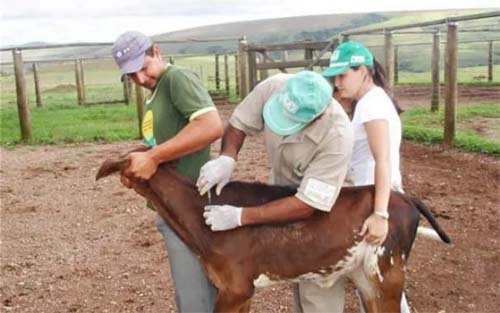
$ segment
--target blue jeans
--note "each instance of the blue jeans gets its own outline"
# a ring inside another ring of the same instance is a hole
[[[208,279],[200,264],[198,259],[163,220],[160,216],[157,216],[156,225],[158,229],[164,238],[169,260],[171,274],[173,278],[176,304],[179,312],[184,313],[192,313],[213,312],[217,291],[215,287]]]

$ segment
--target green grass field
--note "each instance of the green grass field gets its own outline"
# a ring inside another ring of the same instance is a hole
[[[128,106],[120,104],[78,107],[75,85],[74,63],[53,65],[46,64],[40,68],[39,74],[43,104],[43,108],[35,108],[36,104],[32,72],[27,71],[25,77],[28,84],[28,88],[34,144],[52,144],[68,142],[105,141],[127,140],[138,138],[138,125],[134,100]],[[123,87],[116,67],[110,60],[85,61],[84,74],[86,86],[86,98],[88,102],[105,101],[123,99]],[[12,146],[20,143],[20,132],[17,111],[15,87],[13,76],[1,76],[0,81],[0,146]],[[425,111],[411,110],[402,115],[405,126],[405,137],[429,143],[438,143],[442,135],[442,113],[432,114]],[[209,90],[215,91],[215,69],[213,56],[177,58],[175,64],[188,68],[198,73]],[[493,104],[469,107],[458,107],[458,125],[465,123],[474,117],[488,117],[499,118],[498,107]],[[468,130],[459,128],[457,134],[458,142],[485,141],[494,148],[479,148],[469,144],[463,144],[467,150],[498,154],[498,142],[492,143]],[[474,78],[475,76],[486,75],[487,69],[484,65],[460,69],[458,75],[459,84],[477,84],[488,85]],[[419,73],[404,71],[399,71],[400,84],[430,84],[430,72]],[[237,101],[234,90],[234,57],[230,56],[229,66],[231,97],[233,101]],[[223,59],[221,56],[220,61],[221,82],[220,86],[222,93],[225,88]],[[495,65],[494,70],[494,84],[500,84],[500,65]],[[315,71],[322,71],[319,67]]]
[[[135,103],[133,102],[128,106],[119,104],[109,105],[99,105],[84,107],[79,107],[75,105],[62,105],[56,104],[48,105],[42,108],[35,108],[31,110],[32,131],[34,139],[32,144],[55,144],[75,142],[107,142],[138,139],[139,134]],[[463,106],[459,106],[457,110],[457,128],[455,146],[464,150],[500,156],[500,136],[495,139],[481,137],[467,126],[476,118],[500,119],[500,106],[494,103]],[[405,112],[402,116],[404,128],[404,138],[428,144],[437,144],[442,141],[443,125],[443,112],[432,113],[425,109],[412,109]],[[12,106],[2,106],[0,110],[0,145],[5,147],[14,146],[21,143],[17,109]],[[71,93],[61,93],[61,97],[69,102],[73,101]],[[493,131],[500,135],[500,125],[495,123]]]
[[[38,73],[43,102],[49,105],[58,104],[62,105],[76,103],[75,74],[74,63],[55,64],[51,63],[44,63],[39,65]],[[118,69],[112,60],[86,60],[84,64],[84,77],[87,102],[93,102],[123,99],[123,92]],[[202,56],[201,57],[175,58],[175,64],[192,70],[197,73],[209,90],[216,90],[215,71],[215,56]],[[13,75],[0,76],[0,107],[16,105],[15,83]],[[25,78],[28,88],[29,99],[31,103],[35,103],[34,79],[30,63],[25,68]],[[235,83],[235,65],[234,56],[228,56],[228,71],[230,83],[230,92],[234,95]],[[225,90],[224,57],[219,56],[220,90]],[[74,96],[72,97],[60,94],[73,90]]]
[[[28,96],[31,109],[32,132],[34,137],[33,144],[47,144],[71,142],[131,140],[138,137],[138,125],[134,100],[128,106],[121,104],[106,105],[78,106],[75,84],[74,62],[61,63],[39,63],[39,75],[43,107],[37,109],[31,64],[25,63],[25,77],[28,87]],[[459,47],[458,52],[458,81],[459,85],[500,86],[500,64],[494,65],[493,82],[486,82],[488,50],[488,41],[493,40],[494,58],[497,63],[500,55],[500,45],[497,32],[466,32],[458,34]],[[399,85],[426,85],[431,83],[431,50],[432,34],[426,33],[394,34],[393,39],[399,50]],[[499,155],[499,136],[488,139],[472,129],[471,124],[476,119],[500,119],[498,103],[463,106],[457,106],[457,146],[467,150]],[[123,88],[117,68],[111,59],[85,60],[84,67],[84,76],[87,102],[97,102],[123,99]],[[20,143],[20,135],[14,77],[9,68],[0,66],[0,146],[12,146]],[[428,143],[439,143],[442,139],[442,112],[433,113],[415,108],[403,114],[405,138]],[[215,72],[215,56],[175,56],[175,64],[195,71],[210,91],[223,93],[225,89],[224,57],[219,58],[220,88],[216,91]],[[363,28],[378,28],[441,19],[445,17],[484,12],[485,10],[417,12],[407,14],[389,14],[389,19],[381,23],[371,24]],[[22,51],[26,60],[59,57],[69,58],[78,55],[90,55],[87,50],[79,48],[50,49]],[[361,41],[370,48],[378,60],[383,60],[383,35],[351,35],[351,40]],[[495,28],[498,23],[498,17],[460,22],[459,29]],[[229,61],[230,100],[234,102],[239,100],[235,92],[235,58],[231,55]],[[304,51],[289,51],[290,60],[304,59]],[[0,53],[3,62],[10,61],[12,57],[10,51]],[[441,45],[441,69],[444,65],[444,45]],[[500,130],[494,123],[488,127],[498,134]],[[425,45],[404,46],[404,44],[429,43]],[[447,39],[444,31],[441,35],[442,43]],[[465,43],[472,40],[483,40],[479,43]],[[290,69],[291,74],[302,69]],[[271,69],[270,75],[279,72]],[[322,68],[316,67],[315,71],[320,72]],[[211,33],[212,36],[225,36]],[[444,75],[441,70],[441,82]]]
[[[44,105],[50,106],[55,105],[72,105],[77,103],[75,84],[74,63],[64,64],[40,64],[39,77],[42,101]],[[86,61],[84,65],[84,76],[86,92],[86,101],[93,102],[123,99],[123,89],[118,70],[111,60],[102,60],[98,61]],[[209,90],[216,91],[215,74],[215,56],[198,56],[198,57],[175,58],[175,64],[188,68],[197,73]],[[480,84],[489,85],[486,81],[487,71],[487,66],[476,66],[458,69],[458,84]],[[0,108],[16,106],[15,80],[13,75],[0,76]],[[412,72],[399,70],[399,84],[431,84],[431,75],[429,71],[423,72]],[[36,103],[35,96],[33,75],[31,68],[27,65],[25,77],[28,88],[29,101],[32,105]],[[235,98],[235,67],[234,56],[229,56],[229,77],[231,98]],[[225,80],[223,58],[221,56],[219,61],[220,79],[220,91],[225,92]],[[494,80],[492,84],[500,85],[500,65],[495,65],[493,71]],[[316,67],[315,71],[320,72],[322,68]],[[445,75],[441,70],[441,81]],[[289,72],[296,72],[301,69],[294,69]],[[271,75],[279,71],[271,70]]]
[[[62,105],[55,105],[38,109],[33,109],[31,113],[32,131],[34,139],[33,144],[55,144],[73,142],[111,141],[128,140],[138,138],[138,123],[135,106],[131,105],[127,106],[114,104],[116,105],[99,105],[88,107],[82,107]],[[0,111],[0,145],[7,146],[15,145],[20,143],[20,130],[17,112],[14,108],[5,108]]]
[[[110,60],[89,60],[84,62],[84,78],[88,101],[93,102],[101,100],[119,99],[123,97],[119,73],[114,63]],[[39,77],[42,93],[42,99],[49,98],[49,103],[65,104],[66,98],[57,102],[58,92],[63,91],[69,91],[75,84],[74,63],[68,63],[60,64],[48,63],[39,64]],[[216,90],[215,75],[215,56],[196,56],[194,57],[179,57],[175,58],[175,64],[192,70],[197,73],[209,90]],[[420,57],[426,60],[427,67],[426,71],[399,70],[399,83],[404,84],[412,83],[423,84],[431,82],[430,65],[430,55],[426,56],[425,49],[420,49]],[[458,68],[458,81],[463,84],[472,83],[486,83],[487,66],[472,66]],[[15,105],[15,84],[13,75],[0,76],[0,106]],[[31,64],[26,64],[25,71],[25,77],[27,84],[30,101],[34,103],[34,85]],[[230,55],[228,59],[228,70],[230,87],[233,91],[235,85],[235,63],[234,56]],[[225,90],[225,78],[223,56],[219,57],[220,89]],[[495,65],[493,71],[494,83],[500,84],[500,65]],[[291,59],[303,57],[303,54],[290,54]],[[278,70],[271,70],[270,74],[278,73]],[[442,70],[440,76],[442,81],[444,76]],[[295,72],[301,69],[293,69],[289,72]],[[316,67],[315,70],[319,72],[322,68]],[[459,54],[459,65],[461,60]],[[76,94],[74,100],[76,104]]]
[[[500,119],[500,105],[496,103],[459,106],[456,113],[456,130],[454,146],[462,149],[466,151],[477,152],[498,156],[500,156],[500,124],[494,121],[488,129],[493,135],[486,138],[471,129],[474,120],[481,119],[485,121],[489,119]],[[428,144],[439,144],[443,141],[444,111],[432,113],[427,109],[416,108],[407,111],[402,114],[402,119],[404,132],[403,136],[404,138]]]
[[[28,88],[28,97],[31,109],[31,116],[33,139],[33,144],[50,144],[71,142],[131,140],[138,137],[138,122],[133,93],[130,105],[121,104],[103,105],[96,105],[81,107],[77,105],[77,95],[75,85],[74,63],[65,64],[43,64],[39,70],[39,79],[41,87],[42,107],[37,109],[34,86],[33,73],[27,69],[25,76]],[[97,102],[123,99],[123,87],[117,67],[111,60],[102,60],[98,61],[85,61],[84,66],[84,76],[87,102]],[[0,80],[0,145],[7,146],[15,145],[20,143],[20,132],[14,76],[2,76]],[[215,79],[215,57],[211,56],[203,57],[175,58],[175,64],[196,71],[204,83],[212,92],[217,93]],[[228,61],[230,84],[230,100],[235,101],[234,56],[229,56]],[[219,60],[221,77],[219,93],[225,93],[224,59],[222,55]],[[146,91],[146,96],[150,93]]]

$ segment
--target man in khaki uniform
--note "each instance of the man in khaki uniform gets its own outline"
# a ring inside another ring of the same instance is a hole
[[[320,75],[306,70],[297,74],[279,74],[271,77],[262,82],[238,105],[230,119],[223,138],[220,157],[206,163],[201,169],[197,185],[202,195],[216,185],[216,193],[219,194],[224,185],[228,183],[235,166],[238,152],[246,136],[264,131],[266,148],[271,166],[271,184],[293,186],[298,188],[296,195],[253,207],[238,207],[227,205],[206,205],[204,215],[206,223],[214,231],[222,231],[246,225],[287,222],[307,218],[316,210],[330,211],[338,195],[344,180],[351,155],[353,140],[350,121],[339,103],[332,98],[332,86]],[[331,312],[337,306],[331,289],[323,289],[313,283],[301,282],[295,292],[297,310],[305,312]]]

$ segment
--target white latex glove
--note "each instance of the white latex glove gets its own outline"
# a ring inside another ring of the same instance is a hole
[[[229,205],[208,205],[204,207],[205,211],[203,215],[204,216],[206,225],[210,227],[212,231],[223,231],[235,228],[241,226],[241,222],[242,208]]]
[[[216,194],[220,195],[222,189],[229,181],[233,171],[235,167],[236,161],[231,157],[222,155],[217,158],[206,163],[202,166],[200,170],[200,174],[196,184],[199,192],[202,196],[214,186],[217,185],[216,190]]]

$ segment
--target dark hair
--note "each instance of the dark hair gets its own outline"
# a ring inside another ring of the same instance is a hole
[[[398,114],[400,114],[405,111],[403,111],[396,100],[393,96],[392,93],[387,84],[385,71],[380,63],[374,59],[374,67],[367,67],[369,75],[371,76],[375,85],[383,89],[387,94],[390,98]],[[353,70],[358,70],[360,67],[352,67]]]
[[[344,109],[350,120],[352,120],[353,116],[356,106],[357,102],[359,102],[355,99],[352,99],[351,102],[351,110],[349,111],[346,110],[344,106]],[[336,88],[334,81],[333,83],[333,96],[338,90],[337,86]],[[342,102],[343,101],[338,101],[342,106],[343,108]],[[330,80],[334,79],[334,77],[330,77]]]
[[[148,56],[152,57],[154,56],[154,52],[153,49],[154,45],[152,45],[145,51],[145,55]]]

